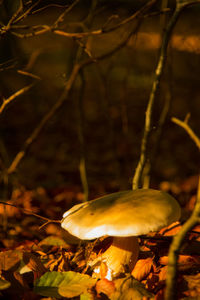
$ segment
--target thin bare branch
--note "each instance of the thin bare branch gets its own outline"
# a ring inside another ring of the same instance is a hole
[[[19,38],[30,38],[36,36],[41,35],[43,34],[51,31],[51,27],[50,27],[46,25],[41,26],[44,27],[40,30],[31,32],[23,34],[11,30],[10,33],[18,37]]]
[[[77,5],[80,0],[75,0],[70,6],[66,8],[64,12],[60,15],[54,23],[54,27],[58,27],[60,23],[62,23],[64,20],[64,18],[68,12],[69,13],[73,8],[73,7]]]
[[[200,178],[199,176],[199,181],[197,193],[197,198],[195,207],[193,212],[191,216],[184,224],[178,233],[174,237],[169,249],[168,268],[166,283],[166,287],[165,300],[176,300],[177,298],[177,267],[178,257],[179,251],[184,240],[188,232],[189,231],[193,229],[197,224],[200,224]]]
[[[68,33],[64,31],[60,30],[53,30],[54,33],[60,35],[67,37],[73,37],[80,38],[89,36],[93,36],[100,35],[102,34],[111,32],[131,22],[137,18],[144,14],[145,10],[146,11],[154,5],[157,1],[158,0],[152,0],[150,1],[140,9],[134,13],[134,14],[127,18],[115,25],[109,28],[104,28],[88,32],[72,33]]]
[[[182,121],[174,117],[170,119],[173,121],[171,122],[173,122],[181,127],[187,132],[190,137],[194,142],[198,148],[200,152],[200,138],[198,138],[198,137],[191,128],[186,121]]]
[[[21,161],[25,155],[30,146],[35,140],[42,130],[46,124],[62,105],[68,98],[69,94],[70,91],[80,71],[81,70],[85,67],[93,63],[104,59],[112,55],[125,46],[131,37],[138,29],[140,25],[142,20],[143,14],[141,14],[135,27],[127,36],[121,43],[116,46],[111,50],[99,56],[92,58],[91,57],[84,61],[80,63],[74,65],[73,69],[69,78],[66,84],[65,88],[63,92],[58,100],[49,111],[43,118],[38,125],[27,139],[24,144],[20,152],[18,152],[7,170],[8,174],[10,174],[14,172]],[[144,7],[150,9],[150,5],[145,5],[142,10],[143,11]],[[154,2],[155,1],[150,1],[153,6]]]
[[[19,90],[13,94],[8,98],[7,99],[3,99],[3,102],[0,107],[0,114],[2,113],[6,106],[16,98],[21,95],[23,94],[31,88],[34,84],[29,84],[31,85],[26,86],[23,88]]]
[[[13,30],[15,28],[9,27],[10,33],[18,37],[19,38],[29,38],[43,34],[49,32],[69,38],[75,38],[80,39],[84,37],[93,36],[99,35],[111,32],[121,27],[126,24],[131,22],[136,19],[140,17],[154,5],[157,1],[158,0],[150,0],[149,2],[140,9],[134,13],[134,14],[115,25],[110,28],[103,28],[96,30],[85,32],[76,32],[74,33],[66,32],[62,30],[57,28],[57,22],[60,22],[59,17],[56,21],[52,26],[44,25],[39,25],[30,27],[29,29],[32,29],[32,32],[22,34]],[[24,14],[27,15],[30,10],[30,8],[28,12],[27,10]],[[4,29],[8,30],[8,27]],[[17,20],[18,22],[20,19]],[[2,30],[3,32],[3,27]]]
[[[36,217],[48,222],[49,223],[61,223],[61,221],[59,220],[52,220],[48,218],[42,216],[35,213],[30,210],[24,208],[13,204],[2,201],[0,201],[0,205],[1,204],[14,207],[19,209],[23,211],[25,213]]]
[[[168,270],[166,282],[166,287],[165,300],[173,300],[177,299],[177,268],[178,256],[180,249],[188,231],[192,229],[198,224],[200,224],[200,175],[199,177],[199,182],[197,192],[197,198],[196,202],[195,207],[192,214],[182,227],[178,234],[174,237],[169,250],[169,255]],[[187,122],[188,121],[188,117],[186,117],[184,122],[176,118],[172,118],[172,121],[181,127],[187,132],[190,137],[194,142],[200,151],[200,139],[194,132],[190,127]]]
[[[41,80],[41,78],[37,75],[31,73],[23,70],[17,70],[17,74],[18,73],[25,76],[30,77],[34,79]]]
[[[13,23],[15,24],[19,22],[28,16],[30,13],[34,8],[35,7],[42,1],[40,0],[37,1],[31,6],[21,15],[17,18],[16,17]]]
[[[13,15],[10,19],[6,27],[9,28],[10,28],[11,24],[14,23],[14,22],[18,15],[22,12],[23,8],[23,4],[22,0],[19,1],[19,6],[15,13]]]
[[[39,124],[34,130],[30,136],[26,140],[22,149],[15,157],[7,171],[9,175],[10,174],[14,172],[27,151],[29,147],[37,137],[43,128],[49,120],[62,105],[64,101],[68,98],[69,92],[70,91],[75,80],[79,72],[80,66],[81,65],[75,65],[73,69],[70,77],[66,84],[65,88],[63,92],[58,100],[49,111],[43,118]]]
[[[153,82],[152,88],[149,99],[145,115],[145,124],[143,137],[141,145],[140,158],[136,168],[132,183],[132,189],[136,189],[140,187],[141,183],[141,179],[146,160],[147,150],[147,145],[151,129],[151,125],[152,113],[154,104],[156,97],[157,92],[159,87],[161,78],[164,68],[167,56],[167,49],[170,37],[171,37],[172,31],[179,17],[182,10],[180,7],[178,9],[177,6],[166,28],[166,30],[163,36],[158,63],[155,72],[155,78]]]

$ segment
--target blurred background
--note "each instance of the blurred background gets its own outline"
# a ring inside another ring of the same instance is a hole
[[[11,101],[0,114],[0,128],[1,134],[0,151],[2,172],[9,167],[17,154],[51,108],[61,97],[74,65],[89,60],[93,60],[77,76],[66,100],[46,123],[43,129],[37,136],[12,174],[12,185],[17,186],[21,185],[29,189],[41,187],[55,194],[60,190],[67,188],[83,192],[79,168],[85,164],[90,199],[93,195],[130,188],[132,179],[139,157],[144,127],[145,113],[155,73],[162,38],[167,24],[174,11],[175,1],[157,1],[137,18],[120,26],[117,25],[141,9],[148,1],[47,1],[27,1],[9,0],[0,2],[1,33],[0,60],[0,89],[1,103],[26,86],[33,85]],[[167,60],[153,111],[152,129],[148,151],[154,153],[151,172],[151,187],[158,187],[161,181],[179,182],[198,173],[200,163],[198,149],[183,129],[171,122],[171,116],[183,120],[190,114],[189,125],[199,135],[200,127],[200,4],[184,9],[177,23],[168,48]],[[105,33],[76,38],[68,37],[50,30],[39,32],[47,26],[51,27],[65,11],[66,12],[57,24],[60,31],[67,32],[86,32],[102,29]],[[166,116],[159,139],[157,140],[160,118],[163,114],[163,108]],[[4,27],[10,23],[10,28]],[[116,26],[115,31],[110,29]],[[85,163],[80,165],[80,161]]]

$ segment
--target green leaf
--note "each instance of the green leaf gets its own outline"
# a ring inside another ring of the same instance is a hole
[[[94,300],[94,296],[92,294],[88,293],[85,293],[80,295],[80,300]]]
[[[154,295],[145,289],[144,285],[139,282],[131,276],[127,276],[127,277],[120,279],[118,279],[114,281],[116,289],[116,291],[111,295],[110,299],[113,300],[141,300],[145,297],[147,297],[149,299],[153,299],[154,297]]]
[[[4,280],[0,278],[0,290],[4,290],[10,287],[11,283],[9,281],[5,280]]]
[[[52,235],[52,236],[47,237],[40,242],[39,244],[40,246],[44,245],[53,246],[61,246],[65,248],[69,248],[69,246],[62,238],[55,236]]]
[[[34,292],[43,296],[50,297],[54,297],[58,298],[63,297],[73,297],[78,296],[83,293],[87,291],[87,289],[88,289],[95,285],[96,281],[97,280],[92,278],[88,275],[82,274],[71,271],[65,272],[58,272],[52,271],[54,272],[47,272],[35,282]]]

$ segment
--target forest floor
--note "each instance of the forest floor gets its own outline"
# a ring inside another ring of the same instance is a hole
[[[119,299],[119,293],[127,299],[163,299],[164,295],[168,258],[168,251],[173,235],[177,233],[182,225],[178,222],[160,231],[140,238],[140,252],[138,260],[131,274],[121,274],[120,278],[110,281],[105,278],[104,266],[102,266],[101,277],[98,281],[92,277],[92,269],[88,266],[87,261],[95,258],[99,255],[109,246],[111,239],[107,237],[93,241],[81,242],[62,229],[59,224],[46,222],[37,218],[34,213],[47,217],[53,220],[60,220],[64,211],[73,205],[83,201],[83,195],[77,186],[73,186],[61,189],[47,190],[41,187],[33,190],[27,190],[22,186],[13,191],[10,203],[23,208],[29,212],[24,213],[21,209],[10,206],[0,206],[1,222],[0,266],[1,272],[0,290],[2,299],[27,299],[31,300],[40,299],[70,298],[77,299]],[[198,299],[200,292],[200,226],[198,226],[188,233],[180,252],[178,264],[178,271],[177,286],[179,299]],[[160,188],[174,195],[182,207],[182,221],[188,217],[193,209],[196,197],[198,176],[192,176],[178,185],[172,182],[161,182]],[[60,288],[65,281],[65,289]],[[126,281],[126,288],[122,288]],[[61,279],[58,274],[63,275]],[[133,280],[137,279],[137,283]]]

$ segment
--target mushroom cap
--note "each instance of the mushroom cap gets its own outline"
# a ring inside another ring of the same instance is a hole
[[[114,193],[80,204],[74,206],[64,214],[60,225],[71,234],[81,239],[94,239],[104,235],[124,237],[141,235],[149,233],[151,231],[156,231],[176,221],[180,218],[181,210],[179,205],[173,197],[164,192],[152,189],[140,189],[136,190],[131,190]]]

